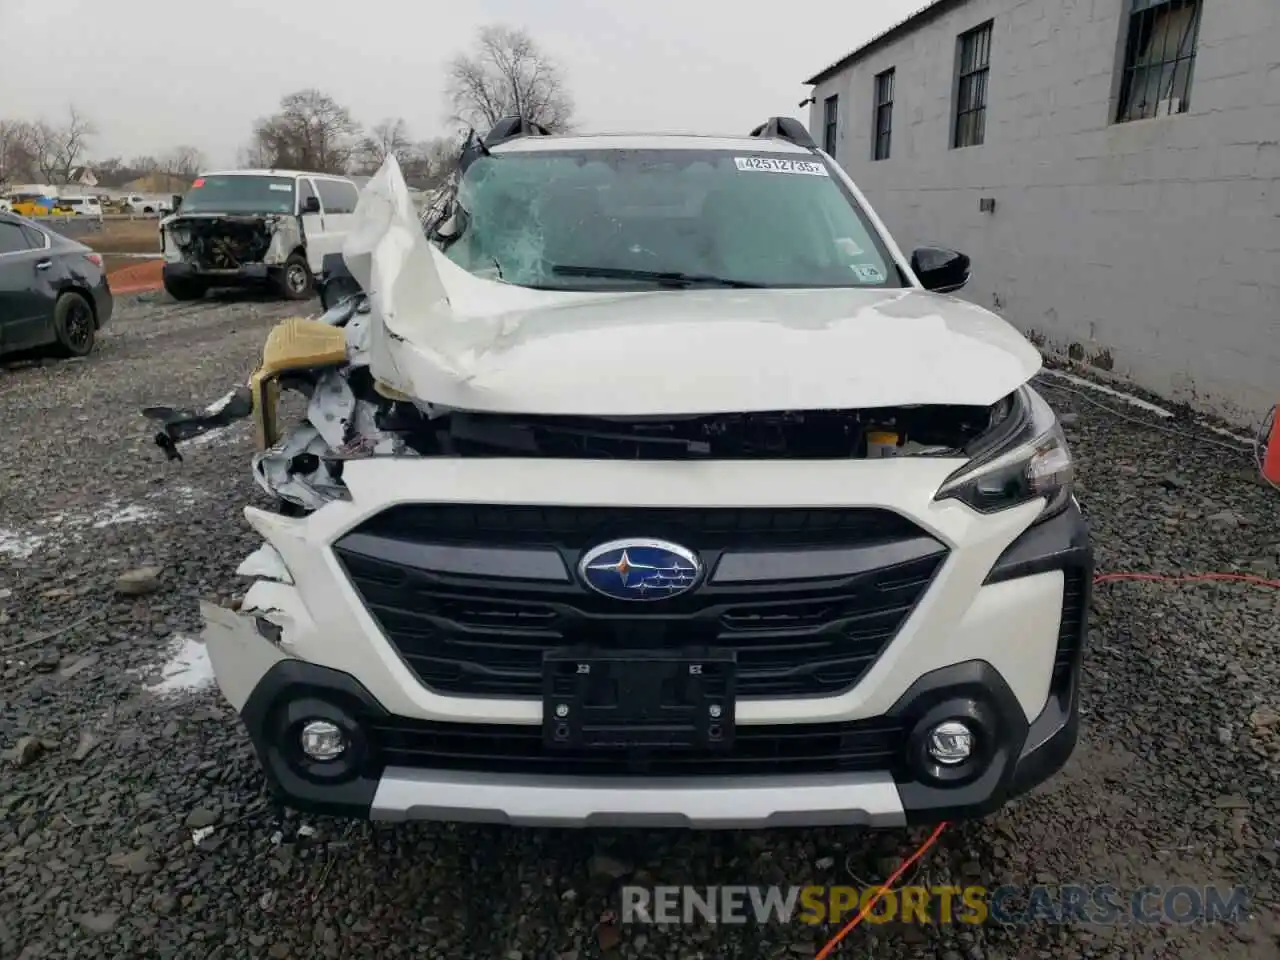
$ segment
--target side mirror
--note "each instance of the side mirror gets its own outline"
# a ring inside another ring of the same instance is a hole
[[[181,206],[182,202],[182,197],[178,195],[174,195],[172,205],[172,211],[177,212]]]
[[[947,248],[927,246],[916,249],[911,256],[911,268],[926,289],[936,292],[949,293],[962,289],[970,280],[970,258],[964,254]]]
[[[307,197],[303,203],[301,212],[304,214],[317,214],[321,212],[321,207],[319,199],[316,196],[312,195]]]

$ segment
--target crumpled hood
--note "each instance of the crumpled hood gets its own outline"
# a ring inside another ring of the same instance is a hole
[[[611,293],[559,293],[482,280],[460,270],[428,242],[418,222],[397,164],[392,157],[362,193],[343,258],[371,299],[370,370],[381,382],[427,403],[477,411],[610,416],[661,416],[792,409],[828,409],[928,404],[990,405],[1030,379],[1042,366],[1039,352],[1002,319],[965,301],[916,289],[735,290],[713,289]]]

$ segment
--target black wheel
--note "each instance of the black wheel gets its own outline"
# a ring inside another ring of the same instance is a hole
[[[177,301],[189,301],[199,299],[207,292],[206,284],[196,280],[164,277],[163,282],[164,290]]]
[[[60,296],[55,305],[54,314],[54,325],[58,343],[61,349],[66,355],[74,357],[84,357],[90,353],[94,345],[96,333],[96,322],[92,308],[88,300],[82,295],[76,292],[66,292]]]
[[[313,297],[314,279],[304,256],[299,253],[294,253],[288,259],[282,269],[279,279],[280,292],[285,299],[294,300],[304,300]]]

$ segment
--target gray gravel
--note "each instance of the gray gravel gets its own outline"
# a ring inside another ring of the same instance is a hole
[[[243,586],[233,568],[256,544],[239,511],[259,495],[247,472],[248,431],[189,451],[185,464],[165,464],[137,410],[147,404],[209,401],[248,373],[270,323],[295,311],[287,305],[241,297],[195,304],[126,301],[88,361],[0,364],[0,750],[0,957],[193,957],[760,958],[813,956],[822,932],[798,926],[616,928],[607,923],[619,883],[849,883],[883,877],[922,835],[825,830],[759,833],[567,832],[427,825],[383,827],[299,817],[269,802],[239,722],[211,689],[163,696],[144,691],[144,675],[198,629],[197,600],[230,601]],[[1231,584],[1184,586],[1125,583],[1099,588],[1087,671],[1085,739],[1064,774],[987,821],[952,828],[928,856],[920,875],[931,883],[1107,882],[1131,890],[1147,883],[1244,884],[1254,888],[1253,919],[1242,927],[869,928],[852,935],[838,956],[984,958],[1274,957],[1280,953],[1277,876],[1280,751],[1280,594]],[[1251,481],[1248,458],[1195,439],[1159,434],[1112,415],[1046,379],[1045,392],[1069,417],[1102,570],[1280,574],[1279,494]]]

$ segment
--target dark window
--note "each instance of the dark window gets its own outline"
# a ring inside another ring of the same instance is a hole
[[[891,152],[891,141],[895,72],[893,68],[875,76],[874,140],[873,147],[873,159],[877,161],[890,158]]]
[[[992,28],[990,21],[960,36],[959,43],[956,118],[953,146],[959,148],[983,144],[985,140],[985,123]]]
[[[1117,123],[1185,112],[1189,109],[1189,95],[1200,21],[1200,0],[1130,0],[1131,5]]]
[[[28,241],[30,249],[42,249],[51,244],[45,234],[38,228],[33,225],[24,224],[21,228]]]
[[[824,101],[824,151],[834,157],[836,149],[838,126],[838,96],[833,95]]]
[[[298,209],[300,212],[305,209],[308,198],[316,197],[316,193],[312,187],[310,181],[305,179],[299,179],[297,191],[298,193]]]
[[[23,252],[33,248],[22,228],[19,224],[7,221],[0,221],[0,254]]]
[[[315,182],[326,214],[349,214],[354,212],[358,193],[352,184],[343,181],[320,179]]]

